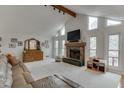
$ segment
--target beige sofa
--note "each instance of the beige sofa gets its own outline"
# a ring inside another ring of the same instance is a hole
[[[54,75],[43,78],[36,81],[34,81],[31,75],[31,74],[27,68],[24,64],[25,63],[21,62],[18,64],[13,66],[12,69],[12,74],[13,82],[12,87],[15,88],[82,88],[82,86],[77,83],[74,82],[67,78],[63,76],[58,75]]]
[[[80,85],[70,80],[65,77],[58,75],[52,75],[38,80],[34,81],[30,72],[23,62],[20,61],[13,57],[11,58],[11,62],[8,60],[7,59],[5,55],[0,55],[0,89],[1,87],[4,88],[8,88],[12,87],[13,88],[76,88],[81,87]]]
[[[13,82],[12,87],[15,88],[32,88],[32,85],[30,83],[34,81],[31,75],[31,74],[27,68],[24,64],[23,62],[19,62],[18,64],[13,66],[12,69],[12,74]]]

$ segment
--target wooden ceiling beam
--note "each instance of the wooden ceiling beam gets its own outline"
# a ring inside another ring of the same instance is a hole
[[[74,17],[76,17],[76,13],[61,5],[51,5],[52,7],[57,8],[57,9],[62,11]]]

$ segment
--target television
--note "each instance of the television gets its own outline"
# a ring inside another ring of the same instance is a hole
[[[71,31],[67,33],[67,40],[70,41],[75,41],[73,42],[80,40],[80,29],[72,31]]]

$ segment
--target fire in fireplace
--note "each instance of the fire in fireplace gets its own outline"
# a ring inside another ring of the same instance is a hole
[[[78,48],[73,48],[75,49],[70,49],[70,58],[76,59],[80,60],[80,49]]]

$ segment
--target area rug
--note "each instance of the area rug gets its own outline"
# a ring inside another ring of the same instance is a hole
[[[35,62],[25,63],[28,68],[30,71],[34,79],[37,80],[43,78],[44,78],[51,75],[58,74],[62,75],[79,84],[87,88],[117,88],[119,83],[119,81],[121,77],[120,75],[108,72],[104,73],[94,71],[90,70],[88,70],[84,67],[79,67],[65,63],[61,62],[59,63],[48,60],[46,61],[39,61]]]

